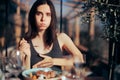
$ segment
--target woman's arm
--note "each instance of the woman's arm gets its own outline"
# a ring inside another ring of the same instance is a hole
[[[72,68],[73,64],[73,59],[71,58],[53,58],[54,65],[65,66],[71,66]]]
[[[73,59],[77,58],[75,57],[79,58],[80,61],[84,63],[84,61],[82,53],[80,51],[75,45],[69,36],[64,33],[60,33],[58,36],[58,39],[60,43],[61,48],[66,50],[66,51],[72,55]]]
[[[53,58],[49,56],[43,55],[39,55],[44,58],[43,60],[39,62],[32,66],[33,68],[42,67],[52,67],[53,65],[62,66],[71,66],[72,68],[73,64],[73,59],[71,58]]]

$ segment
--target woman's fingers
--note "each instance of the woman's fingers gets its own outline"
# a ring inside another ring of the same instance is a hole
[[[19,50],[26,54],[26,55],[30,55],[30,46],[28,42],[23,38],[20,42]]]
[[[44,67],[52,67],[53,65],[53,59],[50,57],[42,55],[43,58],[44,56],[44,60],[43,60],[39,62],[34,65],[33,64],[33,68]]]
[[[47,63],[36,64],[32,67],[34,68],[38,68],[43,67],[41,68],[46,67],[52,67],[54,65],[52,63],[46,62]]]
[[[45,55],[39,55],[45,59],[43,60],[42,60],[40,64],[41,64],[42,67],[49,66],[53,66],[53,58],[50,57]]]
[[[27,43],[27,42],[23,37],[21,41],[20,40],[20,45],[24,44],[22,43]]]
[[[23,38],[20,42],[20,47],[21,49],[28,48],[30,47],[29,43]]]

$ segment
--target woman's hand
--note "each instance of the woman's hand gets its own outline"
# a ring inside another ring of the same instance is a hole
[[[30,44],[23,38],[20,42],[19,50],[24,53],[25,56],[31,56],[30,51]]]
[[[22,62],[23,66],[27,69],[30,69],[30,59],[31,55],[30,50],[30,44],[23,38],[20,42],[19,46],[19,50],[20,50],[22,54],[21,55]]]
[[[34,65],[33,64],[33,68],[44,67],[52,67],[54,64],[53,59],[51,57],[44,55],[39,55],[44,58],[43,60],[39,62]]]

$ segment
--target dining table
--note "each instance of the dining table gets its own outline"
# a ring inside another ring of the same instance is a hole
[[[105,78],[101,76],[90,76],[89,74],[88,76],[84,76],[84,77],[82,77],[82,79],[75,79],[75,78],[62,78],[61,76],[64,76],[63,72],[58,80],[105,80]],[[22,74],[23,71],[16,77],[15,76],[11,76],[11,77],[5,77],[5,80],[25,80],[24,76]],[[54,79],[50,79],[50,80],[54,80]],[[6,73],[5,74],[6,74]],[[4,80],[4,79],[3,79]],[[56,79],[55,80],[56,80]]]
[[[6,69],[3,73],[4,74],[4,78],[2,80],[24,80],[24,76],[22,75],[22,72],[24,72],[25,70],[23,70],[19,72],[18,70],[15,73],[14,70],[12,70],[11,69],[9,70],[10,67],[6,65],[5,69]],[[89,76],[94,73],[89,69],[90,68],[85,66],[83,68],[80,68],[80,69],[84,70],[85,74],[88,74],[83,77],[82,79],[84,80],[105,80],[105,78],[103,76],[96,76],[95,74],[94,76]],[[72,73],[69,71],[71,69],[67,66],[67,68],[64,67],[64,68],[62,68],[62,73],[61,76],[64,75],[63,73],[64,72],[66,71]],[[4,59],[6,63],[7,62],[8,63],[8,61],[7,61],[8,59],[7,58]],[[72,78],[70,80],[80,80],[80,79],[74,79],[74,78],[72,79]],[[60,78],[60,80],[65,80],[65,79]],[[66,79],[66,80],[69,80],[69,79]],[[11,72],[10,74],[9,72]],[[0,60],[1,60],[2,58]],[[8,70],[6,71],[6,70]],[[16,75],[18,75],[16,76]],[[1,62],[1,61],[0,61]],[[62,67],[63,67],[63,66]],[[4,68],[4,67],[3,67]],[[16,70],[16,69],[15,69]],[[18,74],[19,73],[19,74]],[[52,79],[53,80],[53,79]]]
[[[105,78],[101,76],[85,76],[84,78],[80,79],[68,78],[70,79],[63,79],[61,78],[57,80],[105,80]],[[13,76],[9,77],[4,77],[6,78],[2,80],[24,80],[24,78],[21,71],[21,74],[18,76],[17,77]],[[6,74],[5,72],[4,74]],[[53,78],[52,80],[54,80]],[[55,80],[56,80],[56,79],[55,78]]]

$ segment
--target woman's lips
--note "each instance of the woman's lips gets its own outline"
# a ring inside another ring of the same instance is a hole
[[[40,26],[45,26],[45,23],[41,23]]]

